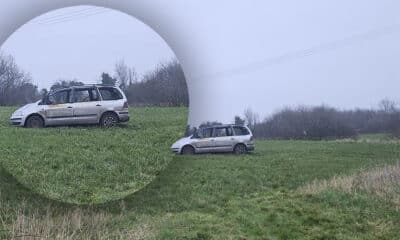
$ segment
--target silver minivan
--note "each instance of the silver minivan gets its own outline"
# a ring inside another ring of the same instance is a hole
[[[86,85],[82,86],[76,86],[52,91],[41,100],[34,103],[28,104],[20,108],[13,113],[10,120],[12,125],[33,128],[39,128],[48,126],[63,125],[88,124],[99,124],[104,127],[111,127],[115,126],[120,122],[127,122],[130,118],[127,99],[123,92],[118,87],[101,85]]]
[[[242,154],[255,150],[255,144],[253,135],[250,129],[246,126],[234,125],[215,125],[217,126],[212,126],[200,128],[192,135],[179,140],[172,145],[171,149],[174,153],[181,154],[207,153],[218,152],[233,152],[237,154]]]

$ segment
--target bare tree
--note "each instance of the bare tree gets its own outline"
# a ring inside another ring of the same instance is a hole
[[[121,60],[116,63],[115,68],[115,78],[117,81],[118,86],[123,90],[125,90],[131,85],[137,82],[137,74],[134,67],[130,68],[127,65],[124,60]]]
[[[128,79],[129,75],[128,71],[128,67],[125,62],[124,60],[121,60],[117,62],[115,66],[115,79],[117,79],[117,84],[121,89],[125,90],[128,84]]]
[[[244,112],[245,119],[249,128],[254,131],[255,129],[255,127],[259,120],[259,115],[256,113],[250,108],[246,108]]]
[[[397,106],[396,102],[391,100],[387,98],[380,101],[379,106],[380,110],[386,113],[391,113],[396,112],[397,108]]]
[[[138,81],[138,75],[134,67],[132,67],[128,69],[128,80],[129,86],[137,83]]]
[[[0,105],[16,105],[23,104],[29,102],[35,101],[39,96],[37,89],[37,86],[31,83],[32,79],[31,75],[28,73],[26,73],[18,67],[13,57],[11,56],[6,56],[0,52]]]

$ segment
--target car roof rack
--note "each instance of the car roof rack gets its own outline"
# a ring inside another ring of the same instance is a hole
[[[111,84],[93,84],[91,85],[98,86],[102,86],[113,87],[117,87],[115,85]]]
[[[77,88],[92,87],[116,87],[115,85],[109,84],[83,84],[85,85],[81,85],[71,86],[71,88]]]
[[[240,126],[242,125],[234,124],[212,124],[214,125],[209,125],[201,126],[201,128],[208,128],[223,127],[231,127]]]
[[[76,88],[95,87],[116,87],[115,85],[109,84],[86,84],[82,85],[68,86],[63,86],[59,88],[55,89],[49,91],[49,93],[53,93],[54,92],[63,90],[67,89]]]

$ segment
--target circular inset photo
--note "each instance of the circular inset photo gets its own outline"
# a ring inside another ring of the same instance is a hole
[[[74,204],[94,204],[122,198],[143,188],[152,181],[168,166],[174,155],[170,149],[172,143],[183,136],[187,122],[189,98],[185,77],[179,62],[168,44],[148,26],[127,14],[106,8],[90,6],[77,6],[52,11],[29,21],[10,36],[0,49],[0,165],[22,184],[37,193],[52,199]]]

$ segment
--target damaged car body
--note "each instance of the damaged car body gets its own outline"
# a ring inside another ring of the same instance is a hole
[[[236,154],[242,154],[255,150],[255,144],[253,135],[250,129],[246,126],[234,125],[218,125],[214,126],[211,126],[198,129],[193,135],[181,139],[174,143],[171,148],[172,152],[179,154],[211,153],[222,152],[232,152]]]
[[[83,86],[77,86],[60,89],[51,92],[42,98],[43,99],[34,103],[28,104],[20,108],[13,113],[10,119],[12,125],[30,128],[40,128],[48,126],[89,124],[99,124],[104,127],[111,127],[115,126],[120,122],[127,122],[130,118],[127,99],[123,92],[118,87],[101,85],[85,85]]]

